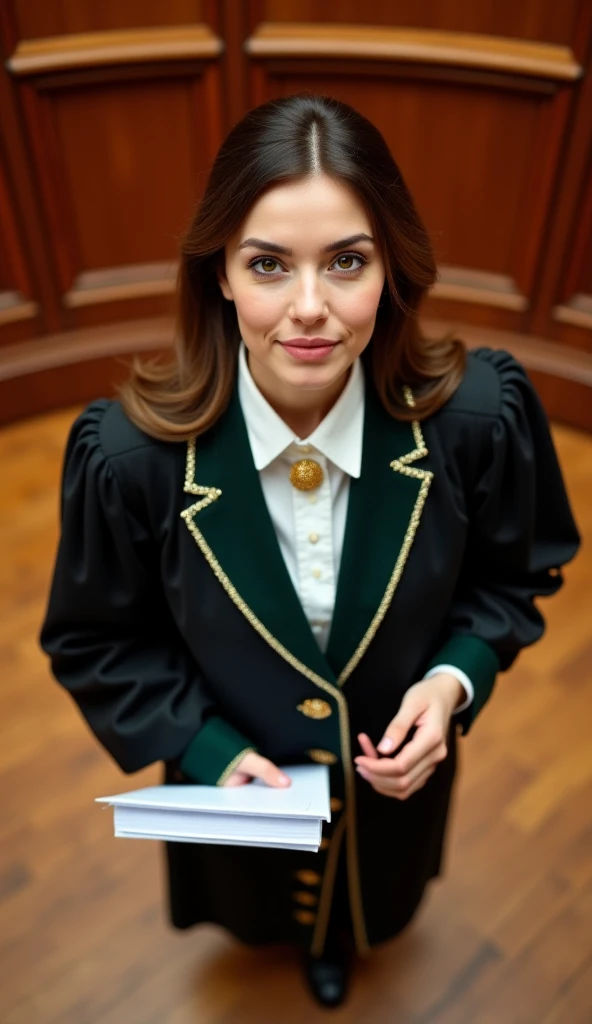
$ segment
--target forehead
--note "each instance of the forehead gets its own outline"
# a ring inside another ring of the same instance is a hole
[[[370,219],[361,201],[355,192],[347,186],[324,175],[320,175],[300,181],[275,185],[268,190],[254,203],[235,236],[238,243],[249,234],[275,241],[295,244],[297,239],[315,239],[321,242],[359,232],[371,233]]]

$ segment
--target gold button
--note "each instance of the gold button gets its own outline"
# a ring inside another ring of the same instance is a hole
[[[307,891],[297,891],[292,894],[294,900],[301,905],[310,907],[314,906],[318,903],[318,899],[316,895]]]
[[[338,756],[329,751],[321,749],[311,749],[306,752],[308,755],[314,762],[327,765],[334,765],[338,760]]]
[[[344,805],[342,800],[333,796],[330,800],[330,809],[334,812],[338,812],[342,810]]]
[[[300,924],[305,925],[312,925],[316,920],[316,914],[309,910],[298,909],[293,912],[293,916]]]
[[[295,872],[296,879],[303,884],[311,886],[319,885],[321,881],[321,875],[313,870],[307,869],[302,869]]]
[[[316,544],[317,543],[319,539],[319,535],[318,534],[313,532],[309,536],[309,540],[312,544]]]
[[[290,481],[295,488],[304,491],[309,491],[317,489],[323,481],[324,477],[324,473],[322,468],[319,463],[314,460],[308,459],[303,459],[294,463],[291,468],[289,477]]]
[[[321,720],[329,717],[332,713],[332,709],[329,703],[319,698],[309,698],[304,700],[301,704],[297,705],[297,709],[307,717],[316,720]]]
[[[323,837],[320,842],[320,850],[325,850],[330,846],[330,842],[329,838],[325,837]]]

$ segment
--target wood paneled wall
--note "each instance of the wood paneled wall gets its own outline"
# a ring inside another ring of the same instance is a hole
[[[552,415],[592,430],[592,6],[588,0],[501,0],[495,4],[468,4],[459,0],[375,0],[368,6],[353,0],[113,0],[63,0],[59,5],[33,0],[5,0],[0,6],[0,120],[0,420],[5,420],[107,393],[126,368],[121,356],[166,347],[171,341],[177,241],[204,186],[205,176],[224,134],[247,109],[269,98],[305,89],[331,94],[352,104],[380,128],[401,168],[433,240],[441,276],[425,306],[426,330],[434,334],[453,324],[469,345],[488,344],[510,348],[528,366]]]

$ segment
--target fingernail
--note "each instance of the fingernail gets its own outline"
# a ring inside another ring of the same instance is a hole
[[[363,778],[368,779],[368,773],[362,768],[358,766],[356,770]]]
[[[393,740],[388,737],[384,737],[381,741],[377,747],[377,749],[380,753],[387,754],[394,750],[394,744]]]
[[[277,780],[280,785],[285,785],[290,783],[290,780],[286,775],[279,773],[277,777]]]

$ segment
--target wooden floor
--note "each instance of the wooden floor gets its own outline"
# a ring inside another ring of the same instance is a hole
[[[92,803],[95,796],[160,781],[154,767],[131,778],[120,774],[93,740],[66,695],[50,676],[47,661],[37,645],[57,534],[58,484],[65,436],[76,409],[12,426],[0,434],[3,489],[0,498],[1,573],[0,662],[0,1020],[5,1024],[284,1024],[325,1020],[303,989],[294,952],[284,948],[263,952],[244,949],[213,926],[173,934],[163,914],[161,849],[156,843],[112,839],[111,815]],[[589,1024],[592,1020],[592,587],[592,437],[558,427],[555,435],[579,524],[589,543],[567,572],[567,587],[547,605],[549,631],[543,642],[523,654],[515,670],[501,678],[492,701],[461,748],[461,777],[454,812],[446,878],[434,884],[410,930],[378,951],[358,969],[347,1006],[332,1014],[335,1021],[355,1024]]]

